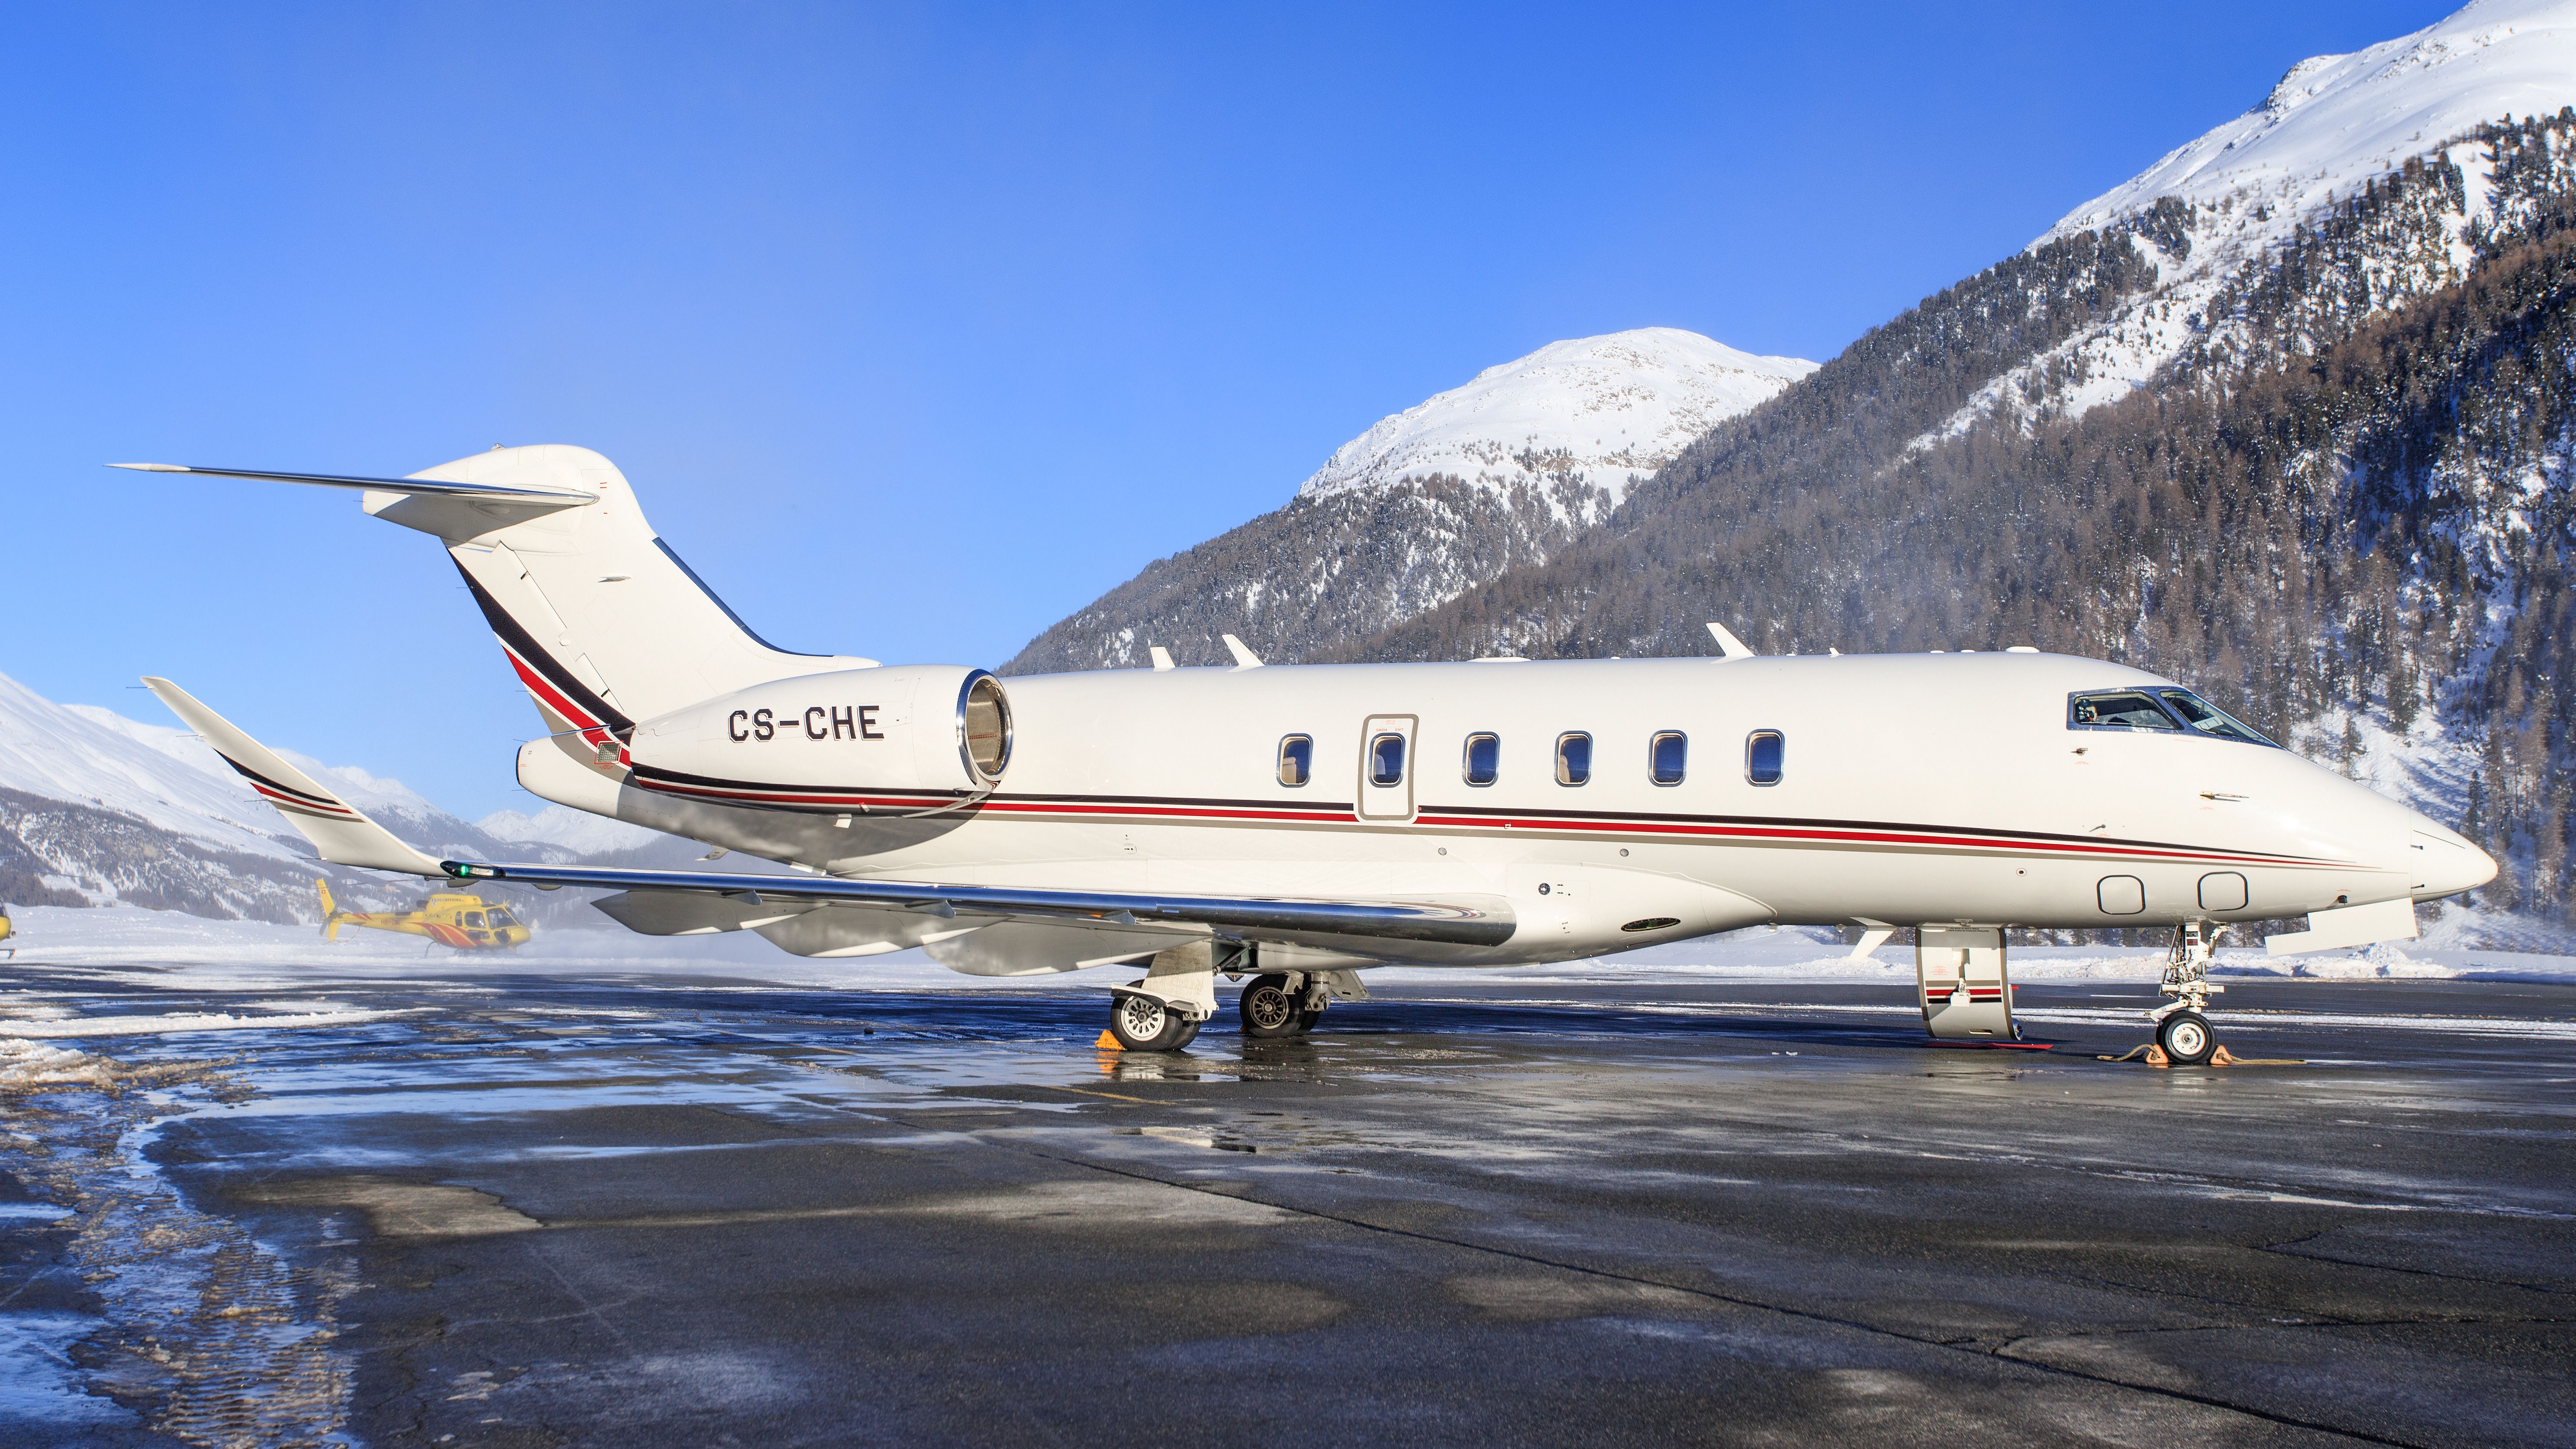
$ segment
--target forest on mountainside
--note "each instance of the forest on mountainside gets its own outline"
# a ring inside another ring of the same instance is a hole
[[[2401,733],[2428,709],[2481,742],[2485,758],[2463,827],[2518,863],[2484,894],[2493,905],[2567,903],[2570,727],[2576,720],[2576,608],[2568,589],[2576,352],[2576,114],[2557,117],[2489,127],[2493,223],[2451,232],[2469,183],[2448,160],[2413,163],[2302,229],[2210,309],[2200,342],[2128,398],[2067,419],[2006,407],[1943,442],[1929,435],[1979,388],[2143,284],[2121,228],[2063,238],[1999,265],[1887,324],[1780,397],[1717,429],[1632,495],[1608,523],[1555,555],[1383,634],[1307,654],[1313,660],[1708,653],[1701,620],[1727,620],[1756,647],[1778,652],[2033,646],[2124,661],[2193,682],[2282,739],[2361,700]],[[2133,224],[2168,255],[2188,244],[2188,208],[2166,201]],[[2473,254],[2465,280],[2428,290],[2420,260],[2457,245]]]

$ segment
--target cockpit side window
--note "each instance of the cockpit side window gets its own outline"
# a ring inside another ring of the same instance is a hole
[[[2070,728],[2154,730],[2173,731],[2179,729],[2176,722],[2146,691],[2131,690],[2075,695],[2070,700]]]
[[[2215,737],[2273,746],[2268,738],[2186,690],[2174,688],[2155,691],[2159,697],[2191,730]]]

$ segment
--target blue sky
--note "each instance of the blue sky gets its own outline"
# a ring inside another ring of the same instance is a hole
[[[1652,324],[1685,327],[1748,350],[1826,359],[1873,324],[2021,246],[2063,213],[2260,98],[2291,62],[2420,29],[2445,7],[2355,0],[2072,6],[1579,6],[150,5],[18,7],[0,55],[6,562],[11,613],[0,668],[48,696],[166,722],[134,676],[166,673],[271,742],[398,777],[461,814],[535,805],[511,781],[511,753],[537,722],[434,542],[362,517],[347,493],[105,472],[123,459],[397,475],[498,443],[581,442],[619,462],[663,535],[761,632],[784,647],[988,666],[1144,564],[1281,504],[1333,448],[1384,415],[1552,340]]]

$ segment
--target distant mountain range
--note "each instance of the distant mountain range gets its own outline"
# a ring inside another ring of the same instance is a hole
[[[1335,452],[1284,507],[1186,552],[1169,557],[1042,634],[1002,670],[1023,673],[1135,666],[1158,644],[1191,664],[1227,660],[1219,635],[1233,632],[1266,658],[1288,663],[1394,626],[1515,568],[1538,563],[1602,521],[1628,492],[1716,423],[1750,409],[1816,368],[1810,361],[1748,354],[1679,328],[1648,328],[1550,344],[1379,422]]]
[[[419,883],[320,865],[305,842],[195,735],[173,727],[136,721],[97,706],[57,704],[0,675],[0,902],[68,905],[133,904],[215,917],[310,923],[319,919],[312,882],[327,877],[347,900],[381,905],[419,894]],[[281,750],[281,754],[412,844],[437,857],[553,861],[687,857],[698,847],[639,827],[554,806],[530,816],[506,811],[469,824],[393,780]]]

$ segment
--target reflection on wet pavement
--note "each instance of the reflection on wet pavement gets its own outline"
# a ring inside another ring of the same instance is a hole
[[[234,1019],[231,1031],[0,1040],[1,1438],[13,1444],[1357,1441],[1555,1440],[1570,1421],[1606,1442],[1926,1438],[2567,1442],[2571,1432],[2567,1145],[2576,989],[2456,982],[2236,986],[2222,1030],[2308,1068],[2160,1073],[2093,1060],[2144,1035],[2137,1008],[2089,987],[2023,988],[2025,1018],[2066,1040],[2053,1053],[1927,1051],[1911,1008],[1866,988],[1633,985],[1579,997],[1453,988],[1336,1007],[1310,1038],[1248,1043],[1218,1024],[1183,1055],[1097,1051],[1100,995],[1075,988],[837,993],[727,981],[509,980],[320,983],[295,995],[158,989],[150,973],[28,971],[0,1010],[52,1026],[181,1014]]]

